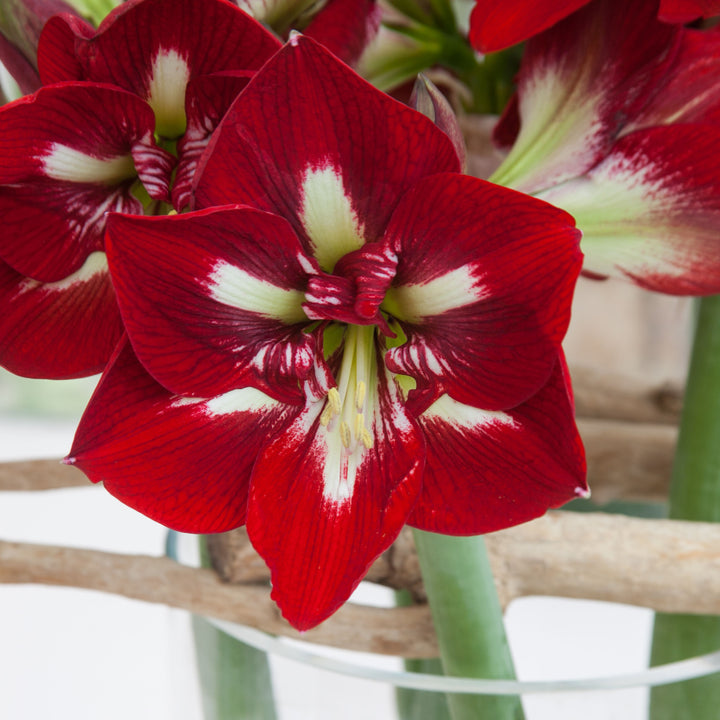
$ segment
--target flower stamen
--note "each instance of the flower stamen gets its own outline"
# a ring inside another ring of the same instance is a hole
[[[374,440],[365,423],[368,397],[368,383],[374,379],[373,346],[374,329],[370,327],[349,326],[346,334],[343,360],[338,379],[338,387],[330,389],[326,397],[326,403],[318,421],[330,432],[338,431],[342,445],[349,453],[373,447]],[[370,406],[370,419],[374,411]],[[339,424],[333,420],[340,418]]]

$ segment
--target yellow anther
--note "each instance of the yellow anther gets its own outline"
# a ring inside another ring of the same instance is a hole
[[[342,406],[341,401],[340,395],[337,388],[331,388],[328,392],[327,398],[329,407],[331,407],[333,414],[339,414]]]
[[[332,418],[340,413],[341,407],[341,402],[339,393],[337,388],[331,388],[328,393],[326,400],[326,405],[321,414],[320,419],[320,425],[327,426]]]
[[[342,442],[345,448],[350,448],[352,437],[351,431],[349,426],[347,422],[343,421],[340,425],[339,429]]]
[[[371,449],[373,446],[373,439],[370,433],[367,429],[363,427],[360,437],[362,443],[366,449]]]
[[[364,406],[364,401],[366,393],[366,385],[364,381],[360,381],[357,385],[356,390],[356,396],[355,400],[356,408],[359,413],[362,413]]]
[[[364,413],[358,413],[355,419],[355,423],[354,434],[356,438],[360,439],[362,435],[363,430],[365,430],[364,421]]]

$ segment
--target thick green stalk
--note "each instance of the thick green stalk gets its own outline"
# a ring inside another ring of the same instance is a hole
[[[720,522],[720,295],[701,299],[700,303],[670,492],[669,516],[674,519]],[[720,617],[657,614],[655,621],[651,663],[657,665],[720,649]],[[680,717],[695,720],[716,720],[720,706],[720,675],[712,676],[655,688],[651,694],[650,717],[654,720],[675,720]]]
[[[414,535],[424,582],[438,638],[444,671],[447,675],[483,678],[514,679],[514,669],[504,628],[503,618],[483,537],[452,537],[415,530]],[[524,716],[520,698],[513,696],[496,696],[461,694],[447,694],[448,706],[453,720],[521,720]]]

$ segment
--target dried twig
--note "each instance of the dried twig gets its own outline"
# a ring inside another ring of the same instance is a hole
[[[720,614],[720,525],[664,520],[648,520],[600,514],[591,515],[556,512],[536,521],[487,536],[487,543],[501,599],[505,605],[518,596],[541,595],[605,600],[648,607],[663,612],[705,614]],[[212,571],[182,567],[165,558],[119,555],[95,551],[0,542],[0,582],[64,585],[99,590],[152,602],[159,602],[209,616],[235,621],[285,636],[301,637],[280,618],[265,585],[233,585],[222,582]],[[436,649],[430,616],[425,606],[383,609],[348,604],[322,626],[303,635],[301,639],[339,647],[412,657],[434,656]],[[406,531],[401,542],[375,564],[367,577],[395,587],[420,584],[412,543]],[[254,568],[253,581],[261,580]]]

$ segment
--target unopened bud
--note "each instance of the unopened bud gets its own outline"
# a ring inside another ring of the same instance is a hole
[[[422,72],[417,78],[409,101],[409,105],[428,117],[432,121],[448,136],[454,147],[461,164],[461,170],[465,171],[467,164],[467,153],[464,138],[457,118],[449,102],[445,96]]]

